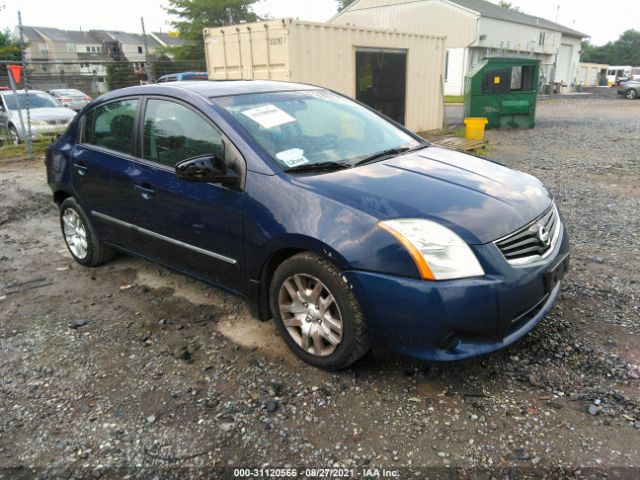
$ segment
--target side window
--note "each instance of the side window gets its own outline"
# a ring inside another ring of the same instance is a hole
[[[147,102],[144,120],[143,158],[166,166],[173,167],[180,161],[190,158],[207,155],[215,155],[222,158],[223,150],[223,143],[221,133],[201,116],[187,107],[170,101],[151,99]]]
[[[105,148],[130,155],[134,155],[134,131],[135,119],[139,101],[136,99],[113,102],[98,107],[92,110],[85,115],[85,122],[83,138],[83,143]]]

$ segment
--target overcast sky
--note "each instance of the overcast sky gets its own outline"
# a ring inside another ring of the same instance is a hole
[[[17,22],[17,11],[21,9],[24,25],[48,26],[66,29],[107,29],[140,32],[140,16],[144,16],[148,31],[170,30],[170,19],[162,7],[167,5],[167,0],[0,0],[6,6],[0,14],[0,26],[13,28]],[[635,0],[625,2],[586,0],[511,0],[526,13],[546,18],[560,23],[591,35],[593,43],[597,45],[616,39],[623,30],[633,28],[640,29],[640,10]],[[276,19],[287,16],[314,21],[327,21],[336,11],[336,0],[261,0],[255,7],[256,12],[261,15],[269,14]]]

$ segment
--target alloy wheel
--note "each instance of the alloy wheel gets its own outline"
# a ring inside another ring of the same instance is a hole
[[[637,94],[636,90],[632,89],[629,89],[626,93],[626,98],[629,99],[635,99],[637,95]]]
[[[9,134],[11,142],[14,145],[18,145],[20,142],[20,138],[18,133],[15,127],[11,126],[10,128],[9,126]]]
[[[343,322],[339,307],[332,293],[319,279],[307,274],[294,274],[285,280],[280,287],[278,298],[280,315],[283,323],[289,335],[305,352],[317,356],[328,356],[334,352],[342,340]]]
[[[86,257],[88,252],[87,231],[86,227],[77,212],[71,208],[67,208],[64,212],[62,219],[63,219],[64,238],[69,249],[75,257],[82,260]]]

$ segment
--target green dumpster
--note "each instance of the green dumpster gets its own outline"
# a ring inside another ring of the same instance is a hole
[[[465,77],[464,102],[464,117],[486,117],[488,121],[487,128],[533,128],[535,123],[535,112],[539,79],[540,63],[539,59],[527,58],[489,57],[480,61]]]

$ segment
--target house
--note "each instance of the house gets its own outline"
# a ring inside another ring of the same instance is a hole
[[[163,33],[154,33],[147,35],[145,53],[145,37],[139,34],[107,30],[65,30],[49,27],[23,26],[23,33],[25,40],[25,59],[29,66],[31,83],[41,89],[64,88],[78,88],[84,91],[101,92],[107,89],[105,82],[108,64],[115,61],[130,62],[134,71],[142,80],[146,79],[145,63],[148,57],[153,57],[157,49],[181,44],[181,40]]]
[[[106,30],[62,30],[58,28],[25,26],[23,30],[26,44],[25,55],[27,62],[56,62],[79,63],[83,61],[90,62],[106,62],[114,59],[142,64],[146,59],[144,36],[140,34]],[[146,40],[147,54],[152,57],[158,48],[164,47],[179,46],[183,42],[178,38],[165,33],[158,32],[147,35]]]
[[[447,53],[445,61],[444,90],[447,95],[463,95],[464,75],[485,56],[526,56],[540,59],[543,80],[548,83],[560,82],[570,86],[574,83],[580,58],[581,43],[588,35],[545,19],[510,10],[484,0],[355,0],[352,4],[331,19],[330,23],[369,28],[381,28],[425,34],[434,34],[446,36]]]
[[[58,72],[64,69],[64,64],[91,62],[95,63],[108,61],[110,57],[104,50],[101,40],[92,31],[72,31],[46,27],[36,27],[24,26],[23,31],[26,45],[25,50],[25,60],[30,63],[44,62],[34,71],[47,72]]]
[[[105,50],[101,40],[91,31],[73,31],[47,27],[24,26],[23,31],[26,45],[25,50],[25,59],[28,65],[29,79],[31,85],[38,89],[45,90],[60,88],[77,88],[85,92],[93,93],[105,91],[106,63],[110,62],[111,58]]]

